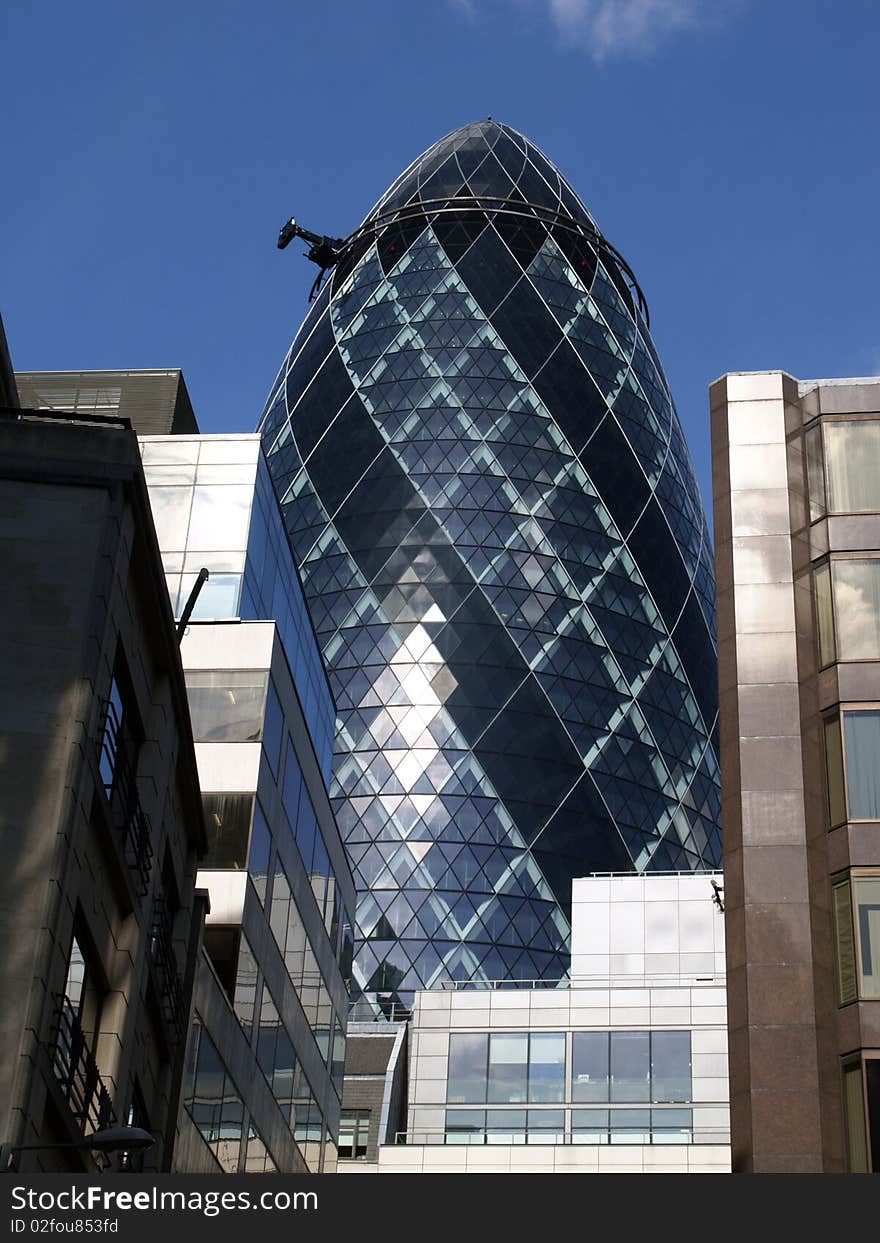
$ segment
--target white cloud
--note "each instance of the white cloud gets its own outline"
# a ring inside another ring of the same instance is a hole
[[[682,32],[715,24],[742,0],[712,0],[711,5],[705,0],[506,0],[506,4],[546,8],[548,16],[566,42],[586,49],[597,62],[619,55],[651,53],[666,38]],[[481,7],[497,6],[499,0],[451,0],[473,20]]]

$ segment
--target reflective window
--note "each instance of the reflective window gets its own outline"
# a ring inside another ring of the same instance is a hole
[[[532,1144],[563,1144],[565,1137],[565,1116],[563,1110],[529,1110],[527,1116],[527,1143]]]
[[[815,521],[823,516],[826,510],[824,473],[821,440],[820,426],[816,425],[805,434],[805,444],[811,521]]]
[[[366,1159],[367,1154],[370,1114],[369,1110],[345,1111],[340,1118],[338,1152],[339,1159]]]
[[[207,869],[244,868],[247,863],[251,821],[255,799],[253,794],[203,794],[202,799],[208,844],[207,854],[200,860],[200,866]]]
[[[651,1143],[651,1110],[627,1110],[611,1109],[610,1114],[610,1144],[632,1144],[645,1145]]]
[[[854,913],[858,947],[858,957],[859,995],[864,998],[880,998],[880,877],[853,877]]]
[[[838,660],[880,659],[880,559],[837,559],[832,562],[832,572]]]
[[[454,1103],[480,1102],[487,1100],[487,1074],[488,1034],[454,1033],[450,1035],[447,1091],[447,1101]]]
[[[576,1102],[581,1101],[607,1101],[609,1097],[609,1036],[607,1032],[575,1032],[573,1036],[572,1100]]]
[[[278,697],[273,683],[270,678],[267,695],[263,731],[263,744],[273,775],[277,778],[279,774],[280,751],[282,738],[284,718]]]
[[[526,1140],[527,1114],[525,1110],[490,1110],[486,1114],[486,1143],[491,1144],[524,1144]]]
[[[494,1034],[490,1035],[488,1081],[488,1100],[494,1102],[516,1103],[526,1101],[528,1097],[528,1078],[529,1066],[528,1049],[529,1039],[527,1034]]]
[[[663,1032],[655,1031],[650,1034],[651,1058],[651,1100],[655,1102],[678,1102],[691,1100],[691,1032]]]
[[[233,999],[233,1007],[248,1041],[253,1027],[258,977],[258,969],[256,960],[246,937],[241,934]]]
[[[529,1038],[529,1100],[535,1102],[548,1102],[563,1101],[565,1097],[565,1035],[561,1033],[532,1033]]]
[[[257,1045],[257,1057],[259,1064],[285,1119],[290,1123],[295,1092],[295,1078],[297,1062],[292,1042],[268,987],[264,982],[262,994]]]
[[[649,1036],[648,1032],[612,1032],[610,1045],[611,1101],[650,1101],[650,1079]]]
[[[186,540],[193,488],[185,486],[161,486],[150,488],[150,501],[158,543],[163,551],[180,550],[186,547]]]
[[[262,672],[219,671],[215,672],[191,671],[186,674],[186,686],[195,741],[225,742],[258,741],[262,733],[264,703],[266,698],[267,675]]]
[[[817,568],[814,574],[814,587],[817,615],[820,665],[824,666],[834,662],[836,658],[836,647],[833,618],[830,569],[827,564]]]
[[[266,901],[272,840],[270,830],[261,806],[258,799],[255,806],[248,862],[248,870],[261,902],[265,906]]]
[[[852,903],[852,896],[849,878],[834,885],[832,891],[838,990],[838,1002],[843,1005],[855,1000],[858,994]]]
[[[605,1109],[574,1109],[571,1116],[572,1143],[579,1144],[607,1144],[609,1140],[608,1130],[609,1126],[609,1111]]]
[[[880,422],[864,420],[849,422],[827,422],[823,425],[828,479],[828,508],[831,513],[850,513],[880,511]]]
[[[825,745],[824,749],[826,768],[826,787],[829,822],[831,829],[846,822],[846,806],[840,719],[836,715],[823,721]]]
[[[486,1111],[474,1110],[447,1110],[446,1115],[446,1125],[445,1136],[447,1144],[484,1144],[486,1140]]]
[[[849,820],[880,820],[880,732],[880,710],[843,711],[844,748]]]
[[[186,546],[190,551],[207,550],[246,550],[247,537],[253,489],[251,485],[197,485],[193,490],[193,500]]]
[[[239,1167],[244,1110],[242,1098],[222,1059],[199,1018],[196,1014],[192,1032],[187,1081],[184,1103],[192,1118],[218,1163],[226,1173],[236,1173]]]

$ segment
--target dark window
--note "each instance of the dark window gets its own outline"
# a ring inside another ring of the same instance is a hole
[[[367,1155],[369,1125],[370,1121],[370,1111],[366,1110],[344,1112],[340,1119],[338,1154],[339,1159],[366,1159]]]
[[[251,822],[255,800],[253,794],[203,794],[203,807],[208,840],[208,852],[201,862],[201,867],[208,869],[245,868],[247,864]]]

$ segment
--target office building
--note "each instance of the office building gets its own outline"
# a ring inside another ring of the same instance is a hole
[[[713,571],[704,515],[680,426],[648,329],[647,307],[629,268],[556,168],[532,143],[505,125],[488,121],[458,129],[407,168],[338,252],[336,264],[283,361],[259,428],[331,679],[339,717],[332,797],[358,887],[355,982],[368,996],[404,999],[442,979],[560,979],[568,970],[571,878],[593,871],[699,870],[720,865],[718,777],[713,739],[717,710]]]
[[[227,1172],[330,1171],[335,1168],[345,1043],[354,887],[327,794],[336,713],[257,436],[172,436],[141,438],[144,465],[169,592],[177,616],[182,613],[202,566],[210,571],[181,644],[208,836],[197,883],[210,894],[202,960],[195,981],[194,1024],[174,1168],[182,1170],[222,1169]]]
[[[185,1053],[194,954],[201,934],[202,908],[194,894],[196,861],[206,842],[183,674],[135,436],[124,420],[95,413],[77,415],[15,409],[0,413],[0,547],[5,597],[0,639],[4,694],[0,699],[0,834],[4,864],[0,881],[0,1009],[4,1054],[0,1076],[0,1132],[5,1164],[22,1171],[94,1171],[106,1162],[89,1144],[95,1132],[133,1124],[152,1132],[156,1142],[143,1158],[147,1170],[170,1170]]]
[[[721,744],[729,997],[732,1146],[734,1169],[757,1172],[880,1171],[880,787],[880,378],[802,381],[780,371],[727,374],[711,387],[718,610]]]
[[[406,1023],[374,1023],[372,1036],[354,1023],[350,1046],[364,1045],[351,1080],[347,1071],[340,1139],[341,1173],[567,1172],[725,1173],[730,1170],[726,1039],[724,925],[719,903],[720,875],[600,876],[574,880],[571,979],[529,990],[498,982],[468,981],[416,993],[409,1033],[406,1111],[395,1107]],[[384,1083],[379,1073],[384,1042],[387,1066]]]

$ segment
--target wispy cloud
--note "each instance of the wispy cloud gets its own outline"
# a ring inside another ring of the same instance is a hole
[[[566,43],[584,48],[598,62],[617,56],[649,54],[673,36],[685,32],[716,25],[741,4],[742,0],[643,0],[504,0],[506,8],[513,4],[523,8],[543,8]],[[474,21],[480,8],[499,7],[499,0],[452,0],[453,5]]]

